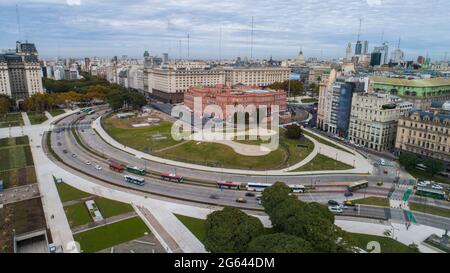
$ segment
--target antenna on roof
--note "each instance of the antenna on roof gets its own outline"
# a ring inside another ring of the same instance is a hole
[[[401,39],[401,37],[399,37],[398,44],[398,49],[400,49]]]
[[[252,60],[253,56],[253,40],[254,24],[254,18],[252,15],[251,28],[251,41],[250,56],[250,60]]]
[[[222,51],[222,27],[220,27],[219,36],[219,64],[221,61],[222,55],[221,57]]]
[[[18,35],[18,39],[20,42],[21,38],[21,32],[20,21],[19,8],[17,3],[16,6],[16,15],[17,19]]]
[[[361,32],[362,22],[362,18],[359,19],[359,23],[358,36],[357,41],[360,41]]]
[[[187,58],[189,61],[190,53],[190,36],[188,32],[187,37]]]

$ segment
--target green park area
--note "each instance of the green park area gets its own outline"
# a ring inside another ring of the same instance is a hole
[[[10,113],[8,114],[0,115],[0,128],[2,128],[20,126],[24,125],[24,124],[21,113]]]
[[[246,156],[236,153],[231,147],[221,144],[208,142],[188,141],[175,141],[171,136],[171,123],[165,121],[146,128],[133,128],[131,124],[140,123],[138,119],[121,120],[114,117],[108,117],[103,122],[104,129],[115,139],[126,146],[168,159],[202,165],[218,167],[244,169],[260,170],[281,169],[291,166],[299,162],[312,152],[314,144],[305,138],[299,140],[289,139],[281,131],[279,148],[263,156]],[[245,144],[258,144],[258,142],[251,141]]]
[[[89,253],[97,252],[104,249],[148,235],[150,232],[148,228],[142,220],[138,217],[131,218],[82,232],[74,234],[75,241],[79,242],[82,252]]]
[[[36,183],[36,174],[34,169],[34,165],[30,147],[28,143],[28,137],[24,136],[25,137],[7,138],[0,139],[0,178],[4,183],[4,188],[11,188],[13,187]]]
[[[381,253],[415,253],[416,251],[412,248],[397,241],[393,239],[388,237],[372,235],[355,233],[348,233],[349,236],[355,244],[358,247],[365,251],[370,252],[374,250],[367,248],[369,242],[379,242],[381,249]]]
[[[352,200],[353,203],[363,205],[367,205],[383,207],[390,207],[389,199],[388,198],[378,197],[367,197],[367,198]]]
[[[90,199],[94,200],[104,219],[134,211],[133,207],[129,204],[116,201],[93,195],[77,189],[63,182],[56,183],[57,189],[65,210],[67,218],[71,227],[75,227],[90,223],[93,221],[85,204],[85,201]]]
[[[40,124],[46,121],[47,119],[47,118],[44,113],[34,112],[28,112],[27,114],[31,124],[33,125]]]
[[[443,208],[434,206],[427,205],[422,203],[409,202],[409,206],[411,210],[424,213],[431,214],[443,217],[450,218],[450,209]]]
[[[55,117],[64,113],[66,112],[62,109],[54,109],[52,110],[47,111],[54,117]]]
[[[186,216],[182,215],[175,214],[178,220],[182,222],[191,232],[199,241],[203,241],[206,237],[205,230],[205,220]]]
[[[353,167],[349,165],[339,161],[337,161],[331,158],[321,154],[317,154],[311,161],[299,168],[293,171],[298,172],[312,171],[331,170],[346,170],[353,169]]]

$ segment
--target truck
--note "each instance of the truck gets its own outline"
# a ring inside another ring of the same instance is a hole
[[[109,166],[110,169],[117,172],[122,173],[124,171],[125,167],[121,164],[117,162],[113,161],[110,161]]]

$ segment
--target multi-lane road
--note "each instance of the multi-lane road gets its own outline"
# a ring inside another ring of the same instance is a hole
[[[316,190],[299,196],[301,200],[310,201],[325,202],[331,199],[339,201],[345,200],[344,194],[345,190],[345,183],[365,179],[369,180],[369,188],[356,193],[353,198],[361,198],[365,196],[387,196],[389,192],[394,186],[393,177],[384,175],[329,175],[281,176],[258,176],[241,174],[217,173],[178,167],[167,165],[138,158],[106,143],[92,130],[91,124],[94,119],[107,112],[107,108],[98,111],[92,115],[83,114],[77,115],[71,115],[59,121],[54,127],[51,137],[52,149],[69,169],[72,172],[91,176],[101,181],[154,194],[192,202],[224,206],[235,206],[246,209],[260,210],[263,208],[251,197],[247,197],[247,203],[236,203],[236,199],[245,195],[245,191],[223,190],[216,188],[213,181],[224,180],[247,183],[252,182],[269,182],[282,181],[288,184],[302,184],[306,186],[314,185]],[[124,174],[115,172],[109,169],[109,159],[140,167],[155,172],[168,172],[187,177],[191,180],[199,179],[203,183],[175,183],[163,181],[156,175],[145,176],[145,186],[138,186],[124,182]],[[343,214],[383,219],[393,218],[405,222],[405,217],[400,213],[392,213],[389,208],[361,207],[356,210],[350,208],[345,210]],[[450,228],[450,219],[427,215],[419,215],[416,222],[429,223],[433,226],[441,228]],[[384,181],[383,187],[375,184],[380,181]],[[75,128],[76,136],[72,132],[71,128]],[[212,200],[211,195],[215,195],[217,197]],[[102,170],[96,169],[97,164]]]

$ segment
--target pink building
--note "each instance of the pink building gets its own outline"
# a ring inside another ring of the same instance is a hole
[[[269,114],[273,105],[279,105],[280,120],[290,119],[290,114],[287,110],[286,92],[282,90],[266,90],[259,87],[239,85],[233,86],[228,86],[223,84],[219,84],[213,87],[191,87],[188,91],[184,93],[184,103],[190,110],[194,111],[194,98],[202,98],[202,113],[207,105],[217,105],[221,107],[226,117],[226,106],[229,105],[234,106],[241,105],[245,107],[249,105],[253,105],[257,108],[261,105],[265,105]]]

